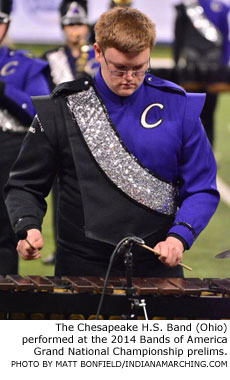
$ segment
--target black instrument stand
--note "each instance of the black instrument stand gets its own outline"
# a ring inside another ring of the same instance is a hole
[[[126,249],[126,251],[124,257],[124,262],[126,269],[126,295],[130,303],[130,306],[131,312],[130,316],[123,316],[124,319],[136,319],[135,313],[135,309],[140,309],[142,306],[144,313],[145,319],[148,320],[148,318],[146,310],[146,304],[144,299],[139,300],[138,298],[135,298],[135,294],[136,290],[133,284],[132,277],[133,279],[133,256],[131,250],[133,244],[131,242]]]
[[[143,240],[135,236],[128,236],[130,237],[123,238],[117,245],[111,255],[105,279],[102,293],[98,307],[96,317],[96,321],[99,317],[99,313],[100,313],[104,297],[109,276],[110,272],[114,259],[118,255],[123,255],[124,259],[124,264],[126,268],[126,278],[127,282],[126,287],[126,294],[127,298],[130,303],[130,315],[123,315],[122,318],[125,319],[137,319],[133,311],[138,308],[143,307],[145,317],[146,321],[148,319],[146,311],[146,305],[145,300],[139,300],[136,296],[135,298],[135,293],[136,289],[134,288],[132,279],[133,277],[133,256],[131,250],[134,243],[139,244],[145,244]]]

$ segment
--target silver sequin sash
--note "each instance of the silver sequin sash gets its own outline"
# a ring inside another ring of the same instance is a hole
[[[185,3],[186,13],[196,30],[202,34],[204,38],[212,42],[218,46],[222,46],[222,36],[220,32],[217,28],[206,16],[202,7],[197,0],[186,0]]]
[[[22,133],[26,133],[28,130],[28,128],[24,126],[12,115],[8,112],[8,110],[0,108],[0,128],[3,132]]]
[[[72,72],[64,47],[61,47],[56,51],[48,53],[47,57],[48,63],[49,61],[50,70],[53,82],[56,86],[64,82],[67,82],[72,81],[76,78]],[[96,62],[95,58],[88,60],[88,56],[87,55],[87,59],[84,65],[84,71],[88,73],[89,75],[94,76],[99,68],[96,66],[94,67],[95,62]]]
[[[65,53],[64,47],[60,47],[57,51],[52,52],[47,55],[47,59],[49,63],[51,72],[51,74],[54,84],[57,85],[61,83],[71,81],[75,79],[70,68],[67,57]]]
[[[177,187],[170,183],[167,183],[157,178],[139,163],[135,157],[127,150],[120,138],[112,126],[105,108],[100,101],[93,88],[91,86],[89,89],[69,96],[67,98],[67,103],[70,110],[79,127],[84,138],[94,158],[102,170],[113,183],[128,196],[140,204],[160,213],[167,215],[174,215],[176,211],[176,205]]]

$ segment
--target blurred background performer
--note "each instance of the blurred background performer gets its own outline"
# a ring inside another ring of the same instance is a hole
[[[35,113],[31,100],[31,95],[36,95],[49,94],[50,91],[45,76],[45,72],[48,68],[47,63],[39,59],[30,57],[27,52],[13,50],[5,46],[1,46],[0,51],[0,147],[1,151],[0,170],[0,274],[16,274],[18,270],[18,255],[16,249],[16,245],[15,236],[12,230],[5,204],[3,196],[3,188],[7,180],[11,166],[16,159],[22,142]],[[8,0],[0,0],[0,40],[1,44],[7,32],[10,22],[10,15],[13,1]]]
[[[50,69],[49,82],[51,89],[54,89],[60,83],[74,80],[84,73],[94,76],[98,68],[98,64],[95,59],[94,48],[89,44],[90,28],[87,16],[88,13],[87,0],[73,1],[63,0],[59,7],[61,23],[65,38],[65,44],[54,49],[48,51],[43,54],[42,58],[48,61]],[[58,208],[58,185],[56,179],[53,186],[52,196],[54,219],[53,219],[55,243],[55,250],[56,252],[56,215]],[[51,265],[55,263],[55,252],[54,252],[44,260],[44,264]]]
[[[191,76],[191,82],[203,81],[205,75],[206,82],[216,81],[211,75],[221,74],[222,66],[228,64],[230,56],[230,48],[228,18],[229,8],[223,1],[215,0],[186,0],[176,6],[177,14],[175,25],[174,59],[177,66],[182,68],[186,67]],[[206,88],[202,89],[199,85],[199,92],[207,92],[206,102],[201,115],[201,118],[211,145],[214,146],[214,115],[217,104],[217,93],[208,92]],[[194,88],[186,88],[187,91],[192,90],[194,93]],[[199,72],[200,79],[196,76]]]
[[[59,8],[61,20],[61,26],[63,30],[65,39],[65,44],[49,51],[45,52],[42,57],[48,61],[50,69],[50,84],[52,88],[61,83],[76,79],[82,72],[87,73],[93,77],[96,73],[98,68],[98,64],[95,59],[94,49],[89,43],[90,26],[89,25],[87,15],[87,0],[74,1],[64,0],[61,3]]]

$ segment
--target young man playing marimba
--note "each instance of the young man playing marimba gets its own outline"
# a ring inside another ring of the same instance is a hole
[[[101,276],[105,275],[114,246],[127,235],[133,234],[142,238],[160,254],[156,257],[139,246],[133,246],[133,276],[142,276],[183,276],[181,262],[184,250],[189,249],[214,213],[219,201],[219,196],[216,186],[216,165],[212,151],[199,117],[206,96],[199,94],[187,94],[181,87],[148,74],[151,49],[155,42],[155,25],[147,16],[134,8],[116,7],[102,14],[95,26],[96,42],[94,46],[96,58],[100,65],[100,69],[94,80],[86,78],[60,85],[49,98],[34,99],[38,115],[35,119],[25,140],[19,157],[12,170],[6,191],[8,208],[15,231],[27,230],[27,240],[19,240],[18,253],[26,260],[39,258],[44,244],[41,232],[42,221],[46,210],[45,198],[50,191],[54,177],[58,175],[60,185],[56,266],[55,275]],[[112,266],[112,274],[118,276],[125,272],[122,253]]]

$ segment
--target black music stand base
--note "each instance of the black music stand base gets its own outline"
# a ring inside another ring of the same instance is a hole
[[[138,318],[135,314],[135,310],[139,309],[143,307],[145,318],[148,319],[147,316],[145,308],[146,304],[145,305],[145,300],[140,300],[137,298],[135,298],[135,288],[134,288],[132,279],[133,277],[133,255],[131,251],[132,245],[131,243],[129,247],[127,247],[126,252],[124,258],[124,262],[126,269],[126,295],[130,303],[130,315],[122,315],[122,318],[128,320],[134,320]]]

